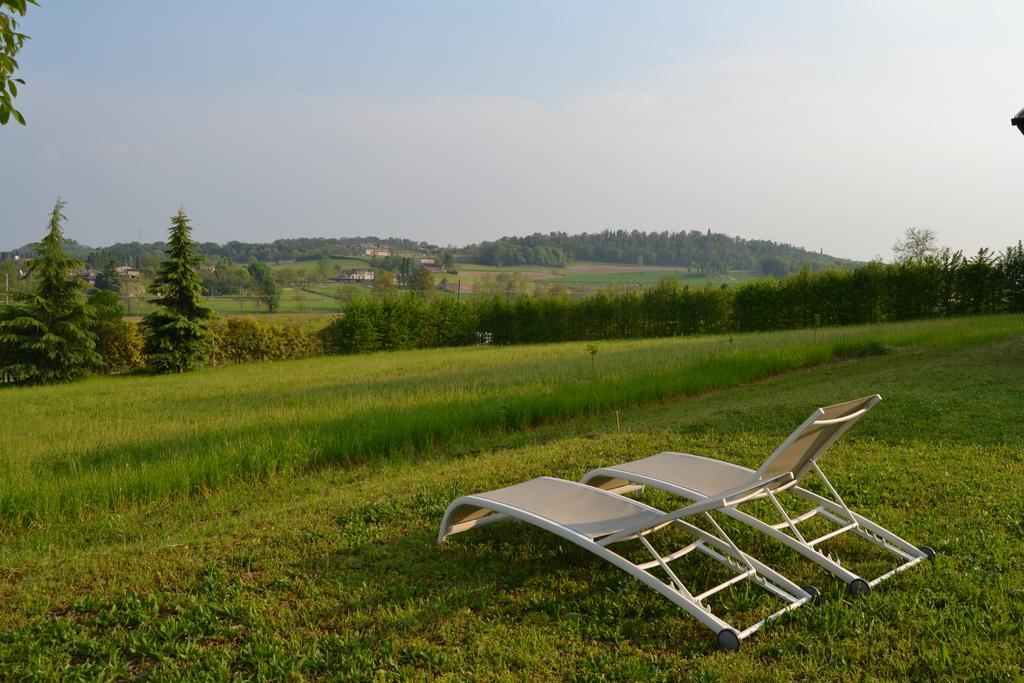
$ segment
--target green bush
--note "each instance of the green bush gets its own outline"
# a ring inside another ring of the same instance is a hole
[[[95,350],[101,358],[101,363],[96,367],[96,371],[111,374],[126,374],[143,367],[144,363],[143,355],[144,339],[136,324],[124,320],[124,310],[115,292],[97,289],[90,293],[89,304],[93,311],[95,321],[93,331],[96,338]]]
[[[323,354],[323,347],[317,334],[292,326],[278,326],[263,323],[248,317],[233,317],[214,321],[212,326],[214,334],[213,359],[214,364],[233,363],[241,363],[266,360],[280,360],[312,357]]]

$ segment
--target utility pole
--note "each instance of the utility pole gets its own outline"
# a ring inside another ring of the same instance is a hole
[[[5,270],[5,305],[9,305],[9,272]]]

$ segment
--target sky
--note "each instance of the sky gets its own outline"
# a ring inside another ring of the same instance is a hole
[[[703,230],[784,242],[857,260],[891,256],[891,246],[908,226],[934,229],[942,245],[972,253],[982,246],[1001,249],[1024,238],[1024,138],[1008,122],[1024,104],[1023,3],[916,1],[798,2],[412,1],[277,3],[235,0],[188,4],[129,0],[41,0],[21,22],[31,39],[19,57],[24,85],[16,102],[30,125],[0,127],[0,251],[40,239],[56,197],[67,200],[67,236],[89,245],[164,239],[171,215],[184,206],[199,241],[262,241],[299,236],[397,236],[456,245],[540,231],[594,232],[606,229]]]

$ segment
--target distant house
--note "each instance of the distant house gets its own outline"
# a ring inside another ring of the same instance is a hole
[[[141,275],[141,271],[131,266],[124,265],[115,267],[116,275],[130,279],[138,279]]]
[[[334,279],[340,282],[356,283],[363,282],[371,282],[374,280],[375,274],[373,270],[357,269],[350,269],[342,272],[342,274]]]
[[[437,266],[435,257],[419,257],[419,263],[421,267],[430,268],[434,268]]]
[[[386,246],[381,247],[367,247],[364,251],[364,255],[374,257],[384,258],[391,255],[390,248]]]
[[[94,269],[88,269],[74,274],[73,278],[85,282],[90,285],[94,286],[100,273]]]

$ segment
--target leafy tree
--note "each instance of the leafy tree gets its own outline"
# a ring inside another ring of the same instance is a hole
[[[46,383],[75,379],[102,362],[95,350],[94,321],[93,312],[86,302],[83,282],[67,277],[82,263],[67,256],[62,249],[66,241],[62,228],[64,202],[58,199],[51,214],[48,230],[42,241],[34,246],[38,257],[29,263],[28,269],[35,279],[33,292],[24,303],[9,307],[0,323],[0,346],[6,347],[2,372],[16,381],[27,383]]]
[[[212,310],[206,307],[201,296],[201,281],[196,269],[202,260],[194,253],[195,242],[191,238],[191,227],[187,216],[182,208],[172,219],[166,260],[160,266],[149,291],[155,297],[150,301],[158,306],[157,310],[144,317],[142,325],[148,334],[144,347],[147,363],[160,372],[184,372],[202,363],[206,355],[210,332],[208,322],[213,316]]]
[[[904,232],[903,239],[897,241],[893,246],[894,258],[897,263],[923,263],[927,257],[937,254],[937,234],[932,229],[911,227]]]
[[[322,280],[326,280],[330,278],[332,267],[331,258],[327,253],[321,255],[318,261],[317,266]]]
[[[97,276],[95,285],[97,289],[118,293],[120,292],[122,283],[122,277],[118,274],[116,261],[111,258]]]
[[[252,279],[266,298],[269,312],[273,313],[277,311],[280,305],[281,292],[281,288],[274,278],[272,270],[265,263],[259,262],[253,262],[248,266],[248,270]]]
[[[526,292],[527,285],[527,281],[524,275],[520,272],[516,271],[510,272],[501,272],[496,277],[496,283],[500,292],[507,297],[511,297]]]
[[[18,17],[24,16],[29,4],[37,5],[36,0],[0,0],[0,125],[6,125],[12,116],[20,124],[25,125],[25,120],[22,114],[14,108],[13,101],[18,93],[18,84],[24,84],[24,80],[13,76],[19,66],[16,57],[29,37],[18,31]]]
[[[789,268],[785,261],[775,256],[769,256],[761,259],[760,268],[764,274],[773,276],[777,278],[785,277],[789,272]]]
[[[372,288],[375,294],[385,294],[392,292],[396,289],[396,276],[394,272],[386,270],[381,271],[377,271],[374,278]]]
[[[434,279],[432,273],[428,270],[424,268],[420,268],[413,272],[409,279],[408,287],[419,294],[424,295],[433,293],[435,289],[434,284]]]
[[[225,258],[221,258],[216,262],[215,267],[212,271],[203,273],[202,277],[203,285],[210,295],[236,295],[240,293],[241,288],[246,287],[251,283],[251,277],[249,271],[245,268]]]
[[[439,263],[443,270],[450,273],[455,273],[455,263],[454,250],[450,249],[446,249],[442,251]]]

